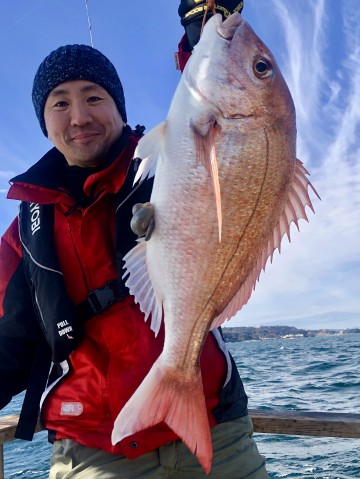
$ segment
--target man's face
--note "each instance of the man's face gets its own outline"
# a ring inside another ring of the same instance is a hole
[[[124,123],[113,99],[107,91],[99,85],[88,81],[76,80],[62,83],[54,88],[50,93],[45,104],[44,113],[45,122],[48,133],[48,137],[59,151],[64,155],[69,165],[76,165],[82,167],[91,167],[100,165],[114,142],[120,137],[124,127]]]

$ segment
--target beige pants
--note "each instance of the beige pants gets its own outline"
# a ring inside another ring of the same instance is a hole
[[[255,443],[251,437],[253,431],[250,417],[244,417],[239,419],[220,424],[212,428],[213,455],[212,468],[210,474],[206,475],[195,457],[181,441],[172,442],[154,451],[133,460],[128,460],[123,456],[115,455],[98,450],[82,446],[71,440],[55,441],[49,479],[191,479],[195,478],[210,479],[268,479],[264,458],[259,453]]]

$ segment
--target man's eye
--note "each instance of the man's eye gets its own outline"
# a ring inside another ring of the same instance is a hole
[[[102,100],[101,99],[101,98],[97,96],[92,96],[88,98],[88,102],[91,103],[97,102]]]
[[[59,108],[64,108],[69,105],[68,104],[66,101],[59,101],[55,103],[54,106],[54,107]]]

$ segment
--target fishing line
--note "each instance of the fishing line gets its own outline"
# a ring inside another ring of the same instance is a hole
[[[117,207],[115,213],[116,214],[119,209],[136,191],[139,187],[140,187],[141,183],[138,183],[126,197]]]
[[[88,0],[85,0],[85,3],[87,16],[89,31],[91,46],[94,48],[92,33],[92,28],[90,18],[88,6]]]
[[[204,8],[204,13],[201,28],[200,33],[200,37],[201,37],[205,24],[208,11],[211,11],[215,16],[216,12],[215,5],[215,0],[206,0],[206,4]]]

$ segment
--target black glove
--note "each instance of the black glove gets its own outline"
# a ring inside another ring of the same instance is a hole
[[[178,9],[178,13],[181,19],[181,24],[184,26],[188,42],[186,50],[191,52],[193,48],[199,40],[202,22],[206,5],[206,0],[197,1],[195,0],[182,0]],[[221,14],[224,19],[231,15],[232,13],[237,12],[241,13],[243,6],[243,1],[235,0],[218,0],[215,4],[215,8],[216,12]],[[206,20],[212,16],[212,12],[208,11]]]

